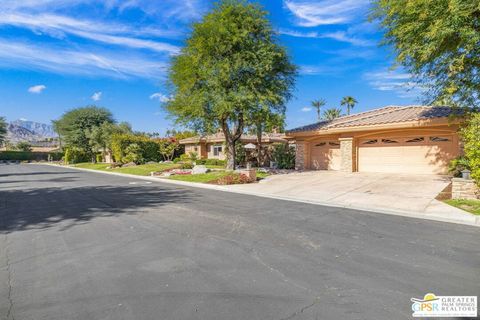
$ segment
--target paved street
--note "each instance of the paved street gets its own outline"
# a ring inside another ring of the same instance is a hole
[[[179,319],[225,320],[230,319],[411,319],[410,297],[421,298],[427,292],[443,295],[480,295],[480,228],[269,199],[210,190],[183,187],[49,166],[0,164],[0,319],[116,319]]]

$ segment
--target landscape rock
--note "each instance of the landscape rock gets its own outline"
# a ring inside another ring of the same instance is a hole
[[[133,162],[131,162],[129,163],[123,164],[122,167],[133,167],[137,166],[137,164]]]
[[[209,172],[209,170],[206,166],[202,165],[197,165],[193,167],[192,174],[204,174],[208,172]]]

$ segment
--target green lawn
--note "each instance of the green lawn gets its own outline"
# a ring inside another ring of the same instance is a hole
[[[106,169],[111,165],[100,163],[95,164],[89,163],[81,163],[73,166],[75,167],[96,170],[111,172],[115,172],[129,174],[144,176],[149,176],[151,172],[157,172],[180,167],[180,165],[174,164],[150,164],[140,165],[133,167],[118,168],[112,169]]]
[[[226,171],[212,171],[214,172],[209,172],[204,174],[188,175],[174,175],[169,177],[169,179],[173,180],[190,182],[205,183],[218,179],[224,176],[226,176],[230,174],[230,172]]]
[[[480,200],[475,200],[455,199],[448,199],[450,200],[445,200],[446,203],[450,205],[458,208],[471,213],[475,215],[480,215]]]
[[[203,183],[207,183],[228,175],[231,174],[231,171],[213,171],[205,174],[187,175],[174,175],[170,177],[168,178],[172,180],[191,182]],[[263,179],[270,175],[267,173],[257,172],[257,179]]]

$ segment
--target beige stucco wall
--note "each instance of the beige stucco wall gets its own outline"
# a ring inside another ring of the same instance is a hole
[[[226,156],[225,147],[223,143],[212,143],[206,145],[207,151],[207,158],[210,159],[214,159],[225,160],[226,158]],[[222,147],[222,150],[217,157],[214,154],[214,146],[217,146]]]
[[[311,150],[312,146],[319,141],[326,140],[339,141],[341,144],[341,171],[352,172],[358,171],[358,165],[359,141],[366,138],[378,136],[406,137],[415,136],[437,136],[447,135],[452,136],[454,148],[451,153],[450,157],[462,154],[461,145],[460,140],[457,133],[458,125],[440,125],[431,127],[421,128],[396,129],[388,130],[384,129],[380,130],[374,130],[356,131],[349,133],[334,134],[330,135],[320,134],[312,134],[309,136],[302,134],[296,138],[297,150],[296,160],[297,162],[296,166],[298,170],[308,169],[312,169],[311,164]],[[443,159],[445,164],[451,159]]]

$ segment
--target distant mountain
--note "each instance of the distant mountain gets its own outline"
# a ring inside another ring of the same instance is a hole
[[[57,136],[53,128],[53,126],[46,124],[31,121],[21,120],[17,120],[8,124],[7,129],[7,140],[15,144],[22,141],[33,142],[43,141],[50,138],[56,138]]]
[[[57,135],[54,130],[52,125],[24,120],[17,120],[12,122],[11,123],[11,124],[24,128],[32,132],[36,135],[43,136],[41,137],[48,138],[53,138],[57,137]]]

